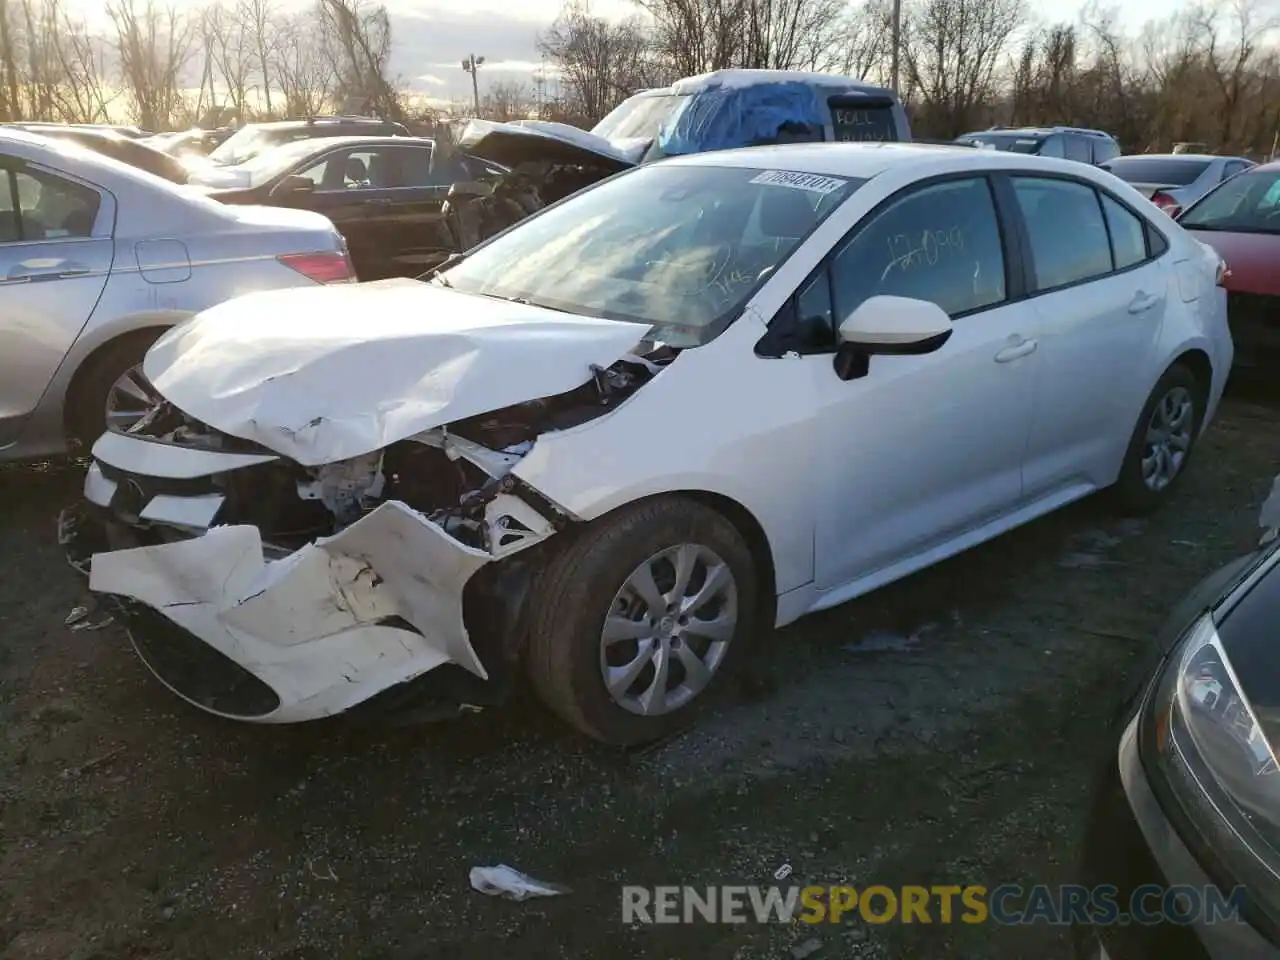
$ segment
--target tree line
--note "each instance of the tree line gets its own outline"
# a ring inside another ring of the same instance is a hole
[[[898,87],[918,137],[945,138],[993,125],[1065,124],[1102,128],[1117,136],[1126,151],[1166,150],[1179,141],[1203,142],[1212,150],[1261,156],[1273,153],[1280,124],[1280,23],[1259,0],[1188,0],[1163,18],[1126,31],[1116,10],[1091,3],[1073,22],[1047,23],[1033,19],[1026,0],[901,0]],[[377,0],[318,0],[301,10],[276,0],[214,0],[196,11],[182,10],[165,0],[107,0],[105,29],[72,14],[65,0],[0,0],[0,120],[38,119],[101,123],[127,116],[149,129],[179,129],[219,112],[242,120],[317,114],[354,101],[366,111],[398,119],[430,113],[392,75],[393,20]],[[481,112],[498,120],[535,114],[588,127],[632,92],[686,76],[724,68],[775,68],[834,72],[888,85],[893,58],[891,0],[634,0],[635,15],[621,20],[597,17],[586,0],[569,0],[537,44],[557,76],[554,96],[512,81],[489,83]]]
[[[1192,0],[1136,30],[1124,30],[1117,10],[1090,3],[1073,22],[1037,23],[1024,0],[901,0],[898,88],[918,137],[947,138],[993,125],[1076,125],[1108,130],[1131,152],[1168,150],[1176,142],[1203,142],[1212,150],[1262,156],[1272,154],[1280,124],[1280,24],[1258,0]],[[719,68],[770,68],[830,71],[888,85],[893,57],[891,0],[636,0],[637,15],[618,23],[594,16],[585,0],[571,0],[541,40],[541,49],[561,74],[565,117],[587,126],[632,91]]]

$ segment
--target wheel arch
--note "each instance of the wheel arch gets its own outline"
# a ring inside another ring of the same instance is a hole
[[[1175,357],[1166,369],[1179,365],[1186,367],[1192,374],[1200,388],[1201,394],[1197,399],[1201,402],[1202,415],[1212,391],[1213,377],[1213,366],[1212,361],[1207,351],[1199,347],[1193,347],[1183,351]]]
[[[148,324],[129,328],[99,342],[77,363],[63,392],[64,400],[61,412],[62,427],[65,433],[69,435],[72,425],[73,412],[78,401],[78,392],[83,389],[86,378],[100,359],[123,343],[153,341],[178,321],[160,322],[153,321]]]

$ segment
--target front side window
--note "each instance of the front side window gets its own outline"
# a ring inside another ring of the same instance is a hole
[[[396,174],[389,149],[372,149],[365,146],[328,153],[317,162],[299,171],[294,175],[311,180],[317,191],[337,192],[342,191],[380,189],[396,186]]]
[[[1181,214],[1177,221],[1184,229],[1251,233],[1280,233],[1280,171],[1274,170],[1261,171],[1256,169],[1247,171],[1225,182]]]
[[[528,219],[476,249],[436,281],[467,293],[534,304],[570,313],[654,325],[659,339],[674,346],[696,346],[713,338],[734,319],[762,282],[797,249],[807,236],[865,180],[756,168],[654,164],[609,179]]]
[[[881,294],[932,301],[953,316],[1001,303],[1006,297],[1005,265],[996,210],[986,178],[976,178],[946,181],[914,189],[889,204],[864,225],[834,259],[832,269],[836,317],[843,319],[868,298]]]
[[[1112,270],[1111,248],[1098,197],[1092,187],[1074,181],[1020,176],[1013,178],[1015,194],[1027,228],[1033,258],[1036,288],[1042,291],[1107,274]]]
[[[101,198],[96,191],[32,167],[18,172],[0,171],[0,242],[27,242],[86,238],[91,236]]]

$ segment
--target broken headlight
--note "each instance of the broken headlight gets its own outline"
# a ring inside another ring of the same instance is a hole
[[[1215,883],[1225,892],[1242,885],[1250,892],[1246,907],[1249,920],[1273,937],[1280,928],[1280,768],[1267,730],[1263,726],[1226,651],[1213,618],[1206,614],[1191,627],[1165,663],[1143,717],[1142,755],[1165,811]]]

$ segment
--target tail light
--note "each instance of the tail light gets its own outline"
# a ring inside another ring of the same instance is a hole
[[[1217,265],[1215,281],[1216,285],[1220,287],[1226,287],[1226,281],[1231,277],[1231,271],[1225,260],[1219,260]]]
[[[284,255],[277,257],[278,261],[317,283],[327,284],[355,282],[356,278],[350,259],[345,252],[318,252],[312,253]]]
[[[1181,210],[1181,205],[1171,196],[1161,191],[1157,191],[1151,196],[1151,201],[1164,212],[1171,217],[1175,216]]]

